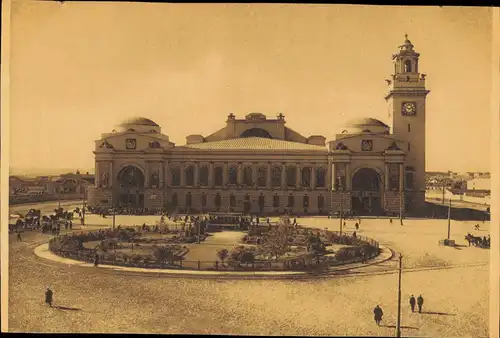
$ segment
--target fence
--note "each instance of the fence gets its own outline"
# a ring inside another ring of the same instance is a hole
[[[374,258],[379,255],[379,243],[373,239],[363,236],[354,237],[334,231],[314,229],[306,229],[309,234],[318,234],[340,241],[344,240],[355,241],[360,245],[367,244],[374,248],[365,255],[359,255],[359,247],[353,247],[351,251],[347,250],[346,259],[338,260],[323,256],[290,258],[282,261],[255,261],[246,263],[230,261],[223,262],[219,261],[203,261],[177,260],[169,262],[161,262],[149,257],[136,255],[132,256],[117,254],[110,250],[103,255],[99,255],[99,264],[154,269],[175,269],[198,270],[237,271],[302,271],[323,269],[329,267],[362,262],[365,260]],[[49,250],[58,255],[63,257],[91,263],[94,262],[97,251],[92,249],[70,250],[54,248],[54,243],[59,240],[85,237],[94,240],[106,239],[110,233],[119,231],[117,228],[97,231],[81,232],[72,235],[67,234],[49,240]],[[141,226],[131,227],[138,233],[144,232]]]

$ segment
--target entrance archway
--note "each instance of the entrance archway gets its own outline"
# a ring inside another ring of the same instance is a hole
[[[381,179],[377,171],[371,168],[362,168],[355,172],[352,178],[352,190],[351,201],[352,211],[357,215],[375,215],[382,214],[383,210],[381,200]]]
[[[144,185],[145,179],[144,175],[140,169],[132,165],[123,167],[118,174],[117,178],[119,187],[118,194],[118,200],[114,203],[124,207],[133,208],[144,208]]]

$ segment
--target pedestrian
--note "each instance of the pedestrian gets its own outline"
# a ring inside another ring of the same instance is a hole
[[[357,223],[355,223],[355,227],[357,231],[359,228],[359,224]]]
[[[391,217],[389,220],[391,225],[393,222]]]
[[[22,242],[21,234],[18,230],[17,235],[17,242]]]
[[[416,303],[416,300],[413,294],[412,294],[409,301],[410,303],[411,308],[412,312],[414,312]]]
[[[373,311],[374,315],[374,318],[377,325],[380,326],[380,322],[381,322],[383,316],[383,312],[381,308],[380,308],[378,304],[374,309]]]
[[[50,307],[52,307],[53,297],[53,293],[52,291],[48,286],[47,289],[45,293],[45,301],[47,305],[48,303]]]
[[[423,297],[421,296],[423,295],[419,295],[419,297],[417,299],[418,309],[420,314],[422,312],[422,308],[424,301]]]
[[[97,253],[94,258],[94,266],[97,267],[98,267],[99,261],[99,256]]]

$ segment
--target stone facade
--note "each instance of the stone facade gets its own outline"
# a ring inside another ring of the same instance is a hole
[[[425,76],[418,73],[418,53],[413,52],[413,46],[407,39],[394,57],[395,71],[392,81],[388,79],[389,93],[386,97],[392,116],[393,134],[389,126],[379,120],[368,118],[349,121],[333,141],[326,142],[325,137],[318,135],[306,137],[287,127],[282,113],[273,120],[260,113],[251,113],[238,120],[233,113],[227,117],[226,126],[206,137],[197,134],[187,136],[185,145],[175,146],[156,123],[146,118],[136,118],[126,121],[111,133],[104,134],[95,144],[96,172],[95,186],[89,192],[89,204],[99,206],[118,205],[152,209],[167,209],[188,212],[226,211],[267,214],[288,212],[314,214],[339,211],[341,206],[344,211],[354,211],[359,214],[399,213],[401,206],[407,211],[416,211],[423,206],[425,198],[425,97],[428,92],[425,88]]]

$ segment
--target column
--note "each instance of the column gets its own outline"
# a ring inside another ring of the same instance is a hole
[[[346,164],[345,181],[346,179],[346,190],[349,191],[353,188],[351,186],[352,184],[352,183],[350,175],[350,164],[348,161]]]
[[[165,186],[171,184],[171,181],[169,177],[169,162],[170,161],[166,160],[164,162],[164,180]]]
[[[161,190],[164,186],[165,179],[164,172],[165,172],[164,163],[162,160],[159,164],[159,187]]]
[[[286,189],[286,163],[282,163],[282,167],[281,180],[281,187],[282,189]]]
[[[328,191],[331,191],[334,186],[334,184],[332,187],[332,182],[335,182],[336,178],[337,179],[335,175],[336,175],[332,167],[334,165],[332,162],[331,157],[328,157],[327,167],[326,176],[326,187]]]
[[[113,184],[114,177],[113,174],[113,161],[110,161],[109,164],[109,176],[108,187],[111,188],[112,188]]]
[[[224,162],[223,171],[223,185],[225,188],[228,183],[228,163],[226,162]]]
[[[149,162],[146,161],[145,164],[145,188],[149,188]]]
[[[180,169],[180,175],[181,181],[180,183],[181,187],[185,187],[185,163],[183,162],[181,162]]]
[[[252,165],[252,177],[253,185],[257,185],[257,163],[254,162]]]
[[[399,190],[401,193],[404,189],[404,167],[403,163],[400,163],[399,166]]]
[[[385,183],[385,190],[388,191],[389,189],[390,172],[388,171],[390,170],[389,163],[385,163],[385,171],[384,175]]]
[[[212,162],[210,162],[209,167],[209,180],[208,184],[210,188],[213,188],[214,186],[214,179],[213,175],[214,171],[214,163]]]
[[[195,165],[194,180],[194,185],[196,188],[199,187],[199,164],[198,161]]]
[[[101,179],[100,174],[100,161],[96,161],[95,166],[95,186],[98,187],[99,187]]]
[[[301,166],[298,162],[296,165],[296,188],[300,188],[301,182],[300,177],[301,179]]]
[[[238,173],[237,180],[238,186],[241,186],[243,182],[243,166],[241,162],[239,163],[238,164]]]
[[[271,175],[272,163],[270,162],[268,163],[267,178],[267,189],[271,189],[272,188],[271,185]]]
[[[311,168],[311,180],[310,178],[311,188],[313,190],[315,190],[316,186],[316,168],[317,167],[313,166]]]

